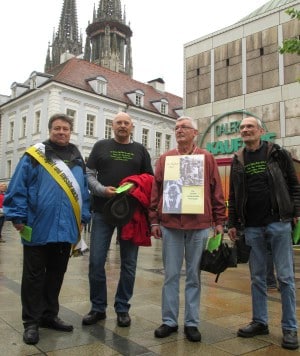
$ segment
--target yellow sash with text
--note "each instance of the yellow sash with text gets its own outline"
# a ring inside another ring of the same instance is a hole
[[[72,183],[75,179],[72,173],[65,163],[61,160],[58,161],[48,160],[45,155],[43,151],[44,145],[40,145],[38,144],[27,149],[26,152],[40,163],[49,173],[53,178],[61,187],[64,191],[68,197],[71,203],[76,220],[78,229],[78,242],[80,238],[81,226],[81,193],[79,187],[75,187]],[[72,176],[71,178],[70,173]]]

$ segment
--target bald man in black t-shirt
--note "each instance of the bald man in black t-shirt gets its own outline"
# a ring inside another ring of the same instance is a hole
[[[125,112],[121,112],[116,115],[113,121],[112,127],[114,132],[114,138],[101,140],[96,142],[88,159],[87,164],[87,169],[89,186],[93,195],[93,216],[91,236],[89,274],[91,309],[89,313],[85,315],[82,321],[83,325],[90,325],[106,318],[107,296],[107,291],[105,267],[107,254],[115,227],[106,222],[103,213],[104,204],[112,197],[116,194],[116,189],[121,181],[128,176],[146,173],[153,175],[150,156],[145,147],[141,144],[131,140],[131,135],[133,128],[133,124],[129,115]],[[131,323],[131,319],[128,312],[130,307],[129,301],[133,294],[138,253],[138,246],[134,245],[130,240],[119,239],[121,265],[121,269],[119,281],[115,297],[114,307],[117,314],[117,324],[121,327],[128,327]]]

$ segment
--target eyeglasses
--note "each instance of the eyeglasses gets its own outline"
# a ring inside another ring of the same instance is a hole
[[[184,125],[180,126],[176,126],[175,128],[175,131],[178,131],[179,129],[186,130],[190,129],[195,130],[195,128],[189,126],[185,126]]]

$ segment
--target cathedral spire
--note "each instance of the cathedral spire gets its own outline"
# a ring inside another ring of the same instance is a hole
[[[50,54],[48,49],[47,57],[45,67],[45,73],[61,63],[61,56],[67,53],[70,55],[78,56],[78,55],[82,54],[82,36],[79,36],[77,16],[76,0],[64,0],[63,5],[62,11],[59,24],[59,28],[57,32],[53,37],[53,41],[51,46],[52,50]]]
[[[124,9],[124,16],[122,16],[121,0],[100,0],[97,12],[93,14],[93,22],[89,24],[86,30],[87,36],[84,58],[92,62],[118,72],[126,73],[132,77],[131,43],[130,39],[132,35],[132,32],[129,25],[126,24]]]

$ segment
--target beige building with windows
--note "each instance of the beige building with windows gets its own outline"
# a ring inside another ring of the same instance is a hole
[[[265,125],[267,138],[273,140],[288,149],[294,158],[300,160],[300,83],[296,81],[300,76],[300,56],[296,54],[279,55],[279,48],[282,44],[283,40],[294,37],[300,40],[300,20],[292,19],[285,11],[290,8],[300,10],[300,1],[284,0],[271,0],[245,18],[231,26],[185,44],[184,49],[185,66],[184,71],[184,101],[185,113],[197,119],[200,132],[199,143],[211,151],[222,165],[241,145],[239,138],[239,124],[244,114],[253,114],[261,119]]]
[[[64,0],[59,25],[59,30],[53,37],[52,44],[48,46],[44,73],[33,71],[23,83],[12,83],[10,96],[0,96],[0,181],[8,181],[21,157],[29,146],[48,138],[48,121],[51,115],[60,112],[73,116],[74,124],[71,142],[77,145],[83,156],[87,159],[95,142],[100,139],[113,137],[112,120],[119,111],[125,111],[132,117],[134,125],[133,140],[140,142],[148,149],[153,165],[161,154],[175,145],[174,131],[175,121],[182,113],[182,98],[166,91],[163,79],[159,78],[143,83],[132,78],[131,36],[132,32],[121,10],[121,1],[100,0],[97,11],[93,10],[93,22],[87,26],[87,37],[83,56],[81,38],[78,34],[76,0]]]

